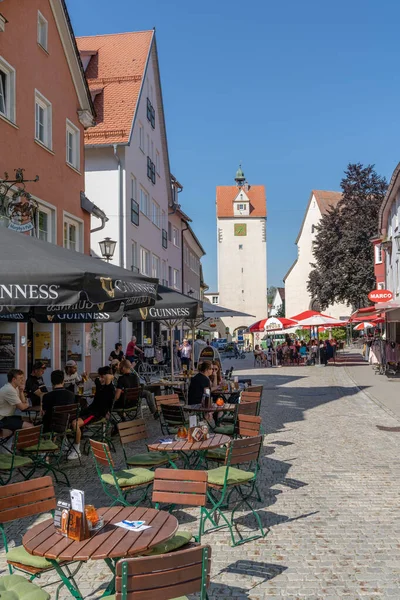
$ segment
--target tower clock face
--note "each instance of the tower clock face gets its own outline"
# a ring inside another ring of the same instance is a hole
[[[237,236],[246,236],[247,234],[247,225],[245,224],[235,224],[234,227],[234,235]]]

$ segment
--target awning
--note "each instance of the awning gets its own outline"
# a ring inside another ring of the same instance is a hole
[[[72,305],[82,300],[97,304],[118,300],[125,302],[126,307],[148,306],[154,303],[157,293],[158,280],[151,279],[91,257],[5,228],[0,228],[0,237],[0,306],[41,306]]]
[[[246,313],[223,307],[219,305],[213,304],[207,302],[203,302],[203,307],[204,317],[209,318],[216,318],[239,317],[255,317],[253,315]]]
[[[158,286],[158,295],[154,306],[126,311],[126,315],[131,322],[136,322],[141,321],[145,322],[158,321],[184,321],[196,319],[203,316],[202,302],[163,286]]]
[[[366,320],[371,321],[371,319],[384,318],[384,311],[376,309],[374,304],[370,306],[361,308],[352,314],[349,320],[351,322],[362,322]]]

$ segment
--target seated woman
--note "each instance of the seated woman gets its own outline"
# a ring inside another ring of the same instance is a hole
[[[205,389],[211,389],[211,383],[210,378],[213,373],[213,367],[211,361],[202,361],[198,366],[198,372],[191,380],[188,392],[188,405],[200,404],[202,400],[204,393]]]
[[[261,350],[259,345],[257,344],[255,347],[254,351],[254,355],[265,367],[266,357],[263,351]]]
[[[220,364],[218,361],[214,360],[212,362],[212,374],[210,378],[211,385],[211,389],[212,391],[220,387],[220,386],[222,382],[222,376],[221,371]]]
[[[106,417],[111,411],[114,400],[115,392],[112,369],[108,366],[97,369],[99,377],[95,379],[96,393],[93,402],[86,408],[82,410],[77,420],[72,421],[72,429],[76,431],[76,442],[73,449],[68,456],[68,460],[74,460],[79,458],[80,454],[80,442],[82,433],[81,428],[88,424]]]

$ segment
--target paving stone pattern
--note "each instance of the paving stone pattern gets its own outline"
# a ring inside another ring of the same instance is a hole
[[[203,541],[211,544],[213,551],[212,581],[209,592],[210,598],[251,599],[291,598],[300,600],[377,599],[400,599],[399,440],[399,433],[381,430],[377,426],[396,427],[400,422],[356,387],[343,366],[254,369],[250,359],[231,362],[240,374],[251,376],[254,384],[264,383],[262,414],[266,435],[260,485],[263,501],[258,504],[261,519],[268,532],[265,538],[234,548],[230,547],[228,533],[224,530],[205,536]],[[88,501],[98,506],[108,504],[98,482],[91,458],[85,458],[82,469],[75,463],[67,468],[74,487],[85,489]],[[99,596],[109,580],[109,571],[102,561],[84,565],[78,576],[79,586],[85,597],[93,599]],[[37,522],[24,520],[7,527],[11,545],[19,543],[27,525]],[[197,508],[176,512],[185,529],[197,530]],[[147,414],[151,440],[159,437],[159,425]],[[247,513],[238,513],[239,527],[250,529],[252,525]],[[0,552],[0,570],[4,573],[6,569],[3,548]],[[65,497],[65,487],[57,486],[58,497]],[[121,454],[118,450],[116,460],[122,465]],[[70,598],[65,592],[59,598]]]

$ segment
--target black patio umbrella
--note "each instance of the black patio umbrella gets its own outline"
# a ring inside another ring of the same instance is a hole
[[[0,231],[0,306],[48,306],[73,305],[80,301],[87,301],[94,304],[123,300],[126,308],[153,305],[157,295],[158,280],[145,277],[78,252],[73,251],[3,228]]]
[[[155,321],[162,322],[170,331],[171,376],[173,381],[174,376],[173,361],[173,343],[172,334],[173,328],[182,322],[196,319],[202,316],[203,312],[201,301],[175,291],[163,286],[158,286],[158,298],[154,306],[141,308],[127,311],[126,315],[131,322],[136,322],[140,321],[147,322]]]

